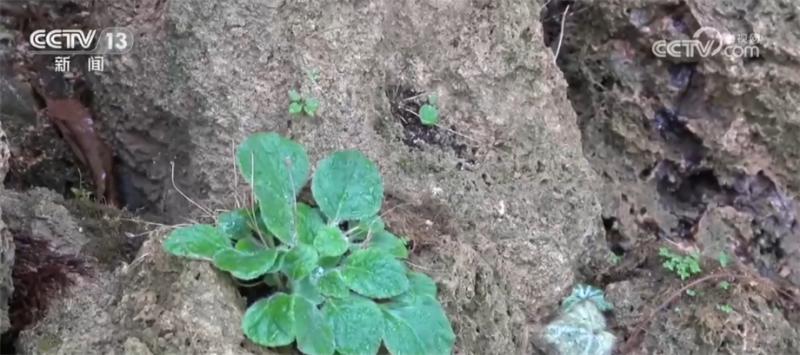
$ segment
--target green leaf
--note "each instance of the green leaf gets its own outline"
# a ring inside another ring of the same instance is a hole
[[[309,174],[309,166],[308,159],[305,149],[300,145],[275,133],[257,133],[246,139],[240,146],[237,155],[241,171],[245,178],[252,186],[259,203],[260,215],[270,232],[285,244],[293,245],[297,231],[295,212],[296,208],[296,196],[306,182]]]
[[[318,265],[319,256],[317,252],[313,247],[302,244],[298,244],[286,254],[283,261],[284,263],[284,272],[292,279],[297,280],[308,276]]]
[[[299,114],[303,111],[303,106],[301,102],[291,102],[289,106],[288,112],[294,115]]]
[[[298,203],[297,209],[298,215],[298,238],[300,242],[309,245],[313,245],[314,240],[320,229],[321,229],[326,225],[319,210],[311,207],[303,203]]]
[[[321,210],[328,218],[330,224],[335,224],[343,220],[360,220],[375,215],[379,211],[383,198],[383,186],[380,174],[376,165],[367,159],[361,152],[353,150],[335,152],[320,162],[315,173],[312,183],[312,193]]]
[[[196,259],[211,260],[216,252],[231,247],[231,241],[212,225],[198,224],[188,226],[177,228],[171,232],[163,243],[164,249],[169,253],[174,255]]]
[[[437,295],[437,287],[435,283],[431,278],[424,274],[416,272],[409,272],[407,276],[409,280],[410,284],[408,291],[392,299],[394,302],[415,303],[422,297],[431,297],[435,299]]]
[[[235,245],[235,249],[242,252],[255,252],[265,247],[253,237],[248,237],[244,238],[238,240]]]
[[[287,253],[287,252],[279,250],[275,250],[277,251],[276,259],[272,266],[267,271],[268,274],[275,273],[280,271],[284,269],[284,260]]]
[[[385,225],[381,217],[377,215],[375,215],[359,221],[351,234],[351,239],[356,240],[362,240],[366,239],[371,232],[373,235],[379,232],[384,231]]]
[[[293,89],[288,92],[289,97],[291,102],[297,102],[302,100],[302,97],[300,93],[296,90]]]
[[[408,290],[409,283],[403,263],[383,251],[375,249],[357,250],[349,255],[345,261],[342,270],[342,275],[346,285],[359,294],[373,298],[388,298],[396,296]]]
[[[270,237],[271,239],[271,235],[261,216],[260,208],[254,208],[247,211],[250,221],[249,225],[254,234],[255,235],[265,237],[263,238]]]
[[[252,280],[266,273],[275,262],[277,252],[272,249],[265,249],[255,252],[243,252],[232,248],[221,250],[214,255],[213,262],[216,267],[224,271],[230,272],[234,277],[244,280]]]
[[[320,257],[319,264],[321,266],[324,268],[329,269],[334,268],[338,266],[341,259],[340,255],[335,257]]]
[[[373,355],[377,353],[383,336],[384,321],[381,309],[371,300],[358,297],[349,297],[342,299],[333,299],[328,302],[323,309],[326,319],[332,324],[337,352],[343,355]]]
[[[310,97],[310,98],[305,99],[303,108],[306,114],[311,117],[314,117],[320,105],[320,103],[317,99]]]
[[[295,338],[295,333],[294,329],[295,321],[294,311],[295,297],[282,293],[277,293],[268,298],[257,301],[248,308],[244,315],[242,322],[242,328],[245,335],[255,343],[265,346],[271,347],[284,346],[293,342]]]
[[[312,355],[333,355],[335,348],[333,329],[320,310],[308,300],[302,297],[295,297],[294,312],[295,321],[294,324],[294,329],[297,339],[297,348],[305,354]]]
[[[369,243],[369,247],[382,250],[397,258],[408,258],[408,252],[405,241],[402,240],[386,230],[375,233]]]
[[[349,243],[342,231],[336,226],[324,226],[319,232],[314,242],[314,246],[321,256],[338,256],[343,254],[348,250]]]
[[[350,295],[349,289],[342,278],[341,273],[337,270],[331,270],[323,275],[319,282],[319,289],[322,294],[329,297],[344,298]]]
[[[305,298],[316,305],[321,303],[325,300],[320,291],[320,288],[316,285],[312,279],[312,274],[299,280],[292,281],[292,288],[293,294],[301,296]]]
[[[248,224],[249,220],[246,210],[242,209],[237,209],[221,213],[217,218],[217,227],[222,233],[235,240],[247,237],[251,234],[251,231]]]
[[[430,104],[425,104],[420,107],[419,114],[420,120],[423,125],[430,126],[436,125],[439,121],[438,109],[434,106]]]
[[[383,339],[386,347],[392,355],[443,354],[451,354],[455,338],[452,328],[440,304],[433,297],[420,297],[413,303],[390,303],[383,306],[383,310],[385,323]]]
[[[718,258],[719,263],[722,268],[726,268],[730,263],[731,262],[731,258],[728,254],[724,252],[720,252]]]

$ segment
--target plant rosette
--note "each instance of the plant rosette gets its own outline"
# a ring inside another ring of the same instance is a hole
[[[443,308],[437,300],[437,289],[433,280],[424,274],[407,270],[404,260],[408,255],[405,241],[386,230],[379,214],[385,189],[377,166],[357,150],[335,152],[319,162],[311,180],[311,190],[316,206],[297,201],[298,193],[308,182],[311,169],[305,149],[297,143],[274,133],[257,133],[246,139],[238,148],[237,158],[242,175],[252,188],[257,201],[251,208],[229,211],[218,216],[216,225],[200,224],[177,228],[170,233],[164,243],[165,250],[173,255],[208,261],[237,279],[270,285],[275,292],[249,306],[243,317],[241,326],[245,335],[255,343],[269,347],[287,346],[294,343],[300,352],[311,355],[352,354],[377,354],[382,344],[392,355],[448,354],[452,352],[455,336]]]

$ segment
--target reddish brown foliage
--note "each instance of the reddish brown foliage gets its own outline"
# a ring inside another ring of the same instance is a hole
[[[61,255],[52,250],[47,241],[36,239],[26,235],[12,232],[14,236],[15,252],[15,260],[12,272],[14,291],[10,303],[10,317],[12,330],[19,330],[35,322],[43,316],[52,298],[66,288],[74,283],[69,274],[85,274],[87,270],[84,262],[73,256]]]

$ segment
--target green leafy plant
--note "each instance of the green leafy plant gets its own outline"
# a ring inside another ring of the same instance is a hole
[[[562,303],[560,316],[546,327],[544,336],[547,342],[553,345],[559,354],[566,355],[578,354],[595,355],[608,355],[612,353],[615,340],[614,335],[606,330],[606,320],[602,313],[612,309],[612,305],[605,300],[602,290],[588,285],[577,285],[572,292]]]
[[[717,259],[719,263],[720,267],[725,268],[731,263],[731,258],[728,254],[724,252],[720,252]]]
[[[439,115],[437,106],[437,99],[436,95],[428,95],[428,102],[420,107],[418,115],[422,124],[428,126],[435,126],[439,121]]]
[[[659,255],[664,258],[663,267],[679,276],[681,280],[685,280],[693,276],[701,273],[702,271],[698,254],[682,255],[676,253],[666,248],[660,248]]]
[[[716,307],[717,309],[726,314],[731,314],[734,310],[732,306],[728,304],[718,304]]]
[[[722,289],[723,290],[729,290],[731,286],[730,282],[726,281],[722,281],[718,283],[718,287]]]
[[[622,262],[623,258],[623,256],[622,255],[618,255],[612,252],[608,254],[608,260],[614,265],[618,265]]]
[[[238,279],[266,283],[275,289],[272,294],[252,304],[243,315],[242,328],[245,335],[255,343],[270,347],[286,346],[294,342],[298,350],[305,354],[376,354],[382,344],[392,354],[451,354],[455,336],[448,319],[436,297],[437,289],[432,279],[423,274],[407,270],[404,261],[408,253],[404,242],[386,229],[378,213],[383,199],[383,183],[377,167],[360,152],[352,150],[335,152],[318,163],[311,182],[311,191],[317,206],[297,201],[298,193],[307,182],[311,170],[306,152],[301,145],[273,133],[259,133],[248,138],[238,147],[237,158],[242,175],[251,184],[257,203],[252,208],[229,211],[220,215],[215,226],[200,224],[174,229],[163,244],[170,254],[209,261]]]
[[[315,98],[309,96],[305,97],[295,90],[293,89],[289,91],[289,96],[290,102],[288,110],[290,114],[297,115],[304,114],[310,117],[314,117],[320,105],[319,101]]]

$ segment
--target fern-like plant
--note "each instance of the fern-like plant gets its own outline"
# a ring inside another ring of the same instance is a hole
[[[560,316],[545,328],[545,339],[562,355],[610,355],[615,341],[615,336],[606,330],[606,322],[602,312],[613,308],[605,299],[602,290],[586,285],[579,285],[574,288],[572,293],[563,302]]]

